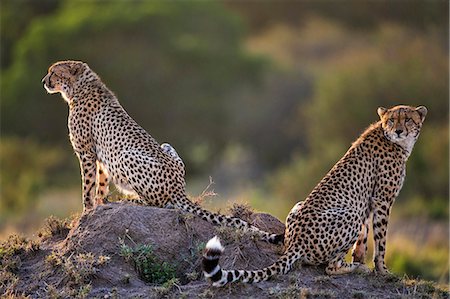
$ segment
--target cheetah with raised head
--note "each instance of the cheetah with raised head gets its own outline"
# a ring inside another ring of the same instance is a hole
[[[159,145],[154,138],[150,135],[131,118],[123,108],[116,97],[105,85],[97,74],[85,63],[77,61],[61,61],[50,66],[48,73],[42,81],[46,90],[50,93],[60,93],[69,106],[68,124],[70,141],[79,160],[81,172],[84,210],[90,210],[96,205],[104,203],[110,180],[121,190],[125,193],[130,193],[139,197],[134,201],[140,204],[161,207],[174,207],[197,215],[214,224],[235,227],[258,233],[262,239],[272,243],[279,243],[283,241],[284,235],[269,234],[238,218],[213,213],[203,209],[193,203],[187,198],[185,190],[185,172],[183,162],[174,149],[168,144]]]
[[[364,264],[369,218],[372,213],[373,231],[375,247],[374,257],[375,271],[383,274],[388,273],[384,260],[388,220],[391,208],[403,184],[406,173],[406,162],[418,137],[427,112],[426,107],[397,106],[389,109],[379,108],[380,121],[373,124],[355,141],[347,152],[318,184],[304,201],[296,204],[290,212],[286,220],[285,243],[285,253],[272,265],[263,269],[254,271],[238,270],[222,270],[219,264],[219,258],[224,249],[216,236],[207,243],[203,258],[203,266],[205,277],[210,279],[214,286],[222,286],[230,282],[239,281],[250,283],[266,280],[276,274],[286,274],[296,261],[309,265],[327,264],[326,273],[331,275],[349,273],[356,270],[369,271]],[[353,245],[353,263],[346,263],[344,257]]]

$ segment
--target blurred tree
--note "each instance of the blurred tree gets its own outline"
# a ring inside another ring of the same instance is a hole
[[[282,23],[293,26],[297,26],[300,24],[305,24],[309,16],[314,15],[319,15],[345,25],[349,28],[359,30],[363,29],[368,30],[372,30],[382,23],[389,22],[394,23],[404,26],[426,30],[431,26],[440,28],[444,30],[448,31],[448,19],[449,1],[432,1],[410,0],[407,3],[403,1],[392,1],[386,0],[372,1],[349,0],[337,2],[332,0],[316,1],[285,1],[282,5],[278,1],[262,0],[260,1],[229,1],[225,4],[244,18],[251,30],[257,32],[265,30],[273,25]]]
[[[288,162],[294,149],[305,149],[308,143],[306,134],[292,125],[297,123],[298,110],[312,94],[312,76],[306,72],[281,70],[274,69],[271,74],[266,76],[262,86],[250,90],[240,91],[235,101],[229,101],[229,108],[233,121],[229,123],[228,133],[228,140],[242,144],[255,156],[261,169],[265,172],[281,164]]]
[[[36,202],[38,192],[45,186],[47,179],[47,175],[50,170],[61,162],[63,155],[58,148],[45,146],[38,146],[36,143],[29,140],[22,140],[15,138],[3,138],[0,144],[0,199],[0,220],[0,227],[7,218],[19,215],[25,211],[31,210]]]
[[[2,50],[0,52],[0,63],[1,69],[7,68],[12,63],[13,49],[16,42],[23,36],[31,22],[38,17],[52,13],[59,7],[61,0],[50,0],[30,1],[0,0],[0,42]]]
[[[264,66],[263,60],[247,55],[241,47],[242,29],[239,19],[222,8],[220,4],[211,2],[121,1],[105,2],[65,1],[54,14],[33,20],[26,33],[14,47],[13,64],[2,72],[1,89],[2,133],[6,135],[34,136],[40,140],[67,143],[65,120],[68,109],[57,96],[47,96],[40,81],[49,65],[55,61],[67,59],[83,60],[89,64],[117,94],[122,104],[132,117],[160,141],[169,141],[175,146],[185,160],[191,174],[219,155],[225,141],[224,130],[227,117],[224,105],[229,98],[231,91],[256,82]],[[194,158],[197,146],[204,148],[202,157]]]
[[[378,33],[376,41],[371,47],[378,46],[377,56],[357,57],[358,63],[339,64],[328,68],[318,75],[312,99],[298,118],[298,125],[306,130],[309,143],[309,151],[300,151],[290,164],[271,177],[271,185],[276,193],[298,200],[304,198],[326,172],[344,153],[351,143],[370,123],[379,120],[375,110],[380,106],[390,107],[398,104],[425,105],[429,111],[422,133],[409,161],[409,172],[400,199],[415,196],[422,197],[426,202],[427,198],[436,197],[442,202],[447,202],[448,198],[449,163],[448,156],[448,54],[433,35],[419,37],[411,31],[397,29],[382,30]]]

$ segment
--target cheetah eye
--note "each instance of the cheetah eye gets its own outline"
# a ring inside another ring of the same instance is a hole
[[[390,125],[393,125],[394,121],[394,120],[395,119],[392,118],[388,119],[387,123]]]
[[[407,118],[406,117],[405,122],[409,123],[413,120],[411,118]]]

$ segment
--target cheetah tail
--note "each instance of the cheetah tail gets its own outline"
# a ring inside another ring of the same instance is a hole
[[[299,257],[294,253],[286,253],[270,266],[260,270],[249,271],[245,270],[224,270],[220,268],[219,261],[220,257],[224,250],[224,248],[221,244],[217,236],[208,241],[203,254],[202,264],[205,277],[210,280],[215,287],[220,287],[232,282],[239,281],[246,283],[254,283],[267,280],[277,274],[285,274],[290,270],[293,264]]]
[[[283,244],[284,240],[284,234],[273,234],[263,231],[256,227],[241,219],[234,217],[219,214],[208,211],[193,203],[188,198],[184,197],[185,198],[178,198],[174,203],[175,207],[187,212],[192,213],[202,218],[202,219],[215,225],[219,225],[237,228],[256,233],[256,234],[260,235],[262,240],[274,244]]]

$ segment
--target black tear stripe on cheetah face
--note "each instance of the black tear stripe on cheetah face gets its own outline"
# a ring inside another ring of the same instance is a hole
[[[374,257],[375,271],[383,274],[388,273],[384,260],[388,220],[392,205],[402,186],[406,173],[406,162],[417,139],[427,112],[425,107],[396,106],[390,109],[378,108],[380,121],[371,125],[353,144],[347,152],[313,190],[305,200],[296,204],[287,217],[285,239],[286,250],[283,256],[269,267],[257,271],[235,270],[222,270],[219,264],[219,258],[224,249],[216,237],[209,241],[204,252],[203,267],[205,276],[212,281],[214,286],[222,286],[230,282],[239,281],[250,283],[266,280],[276,274],[288,272],[295,261],[312,265],[325,264],[327,273],[331,275],[349,273],[356,270],[368,271],[367,267],[363,264],[367,248],[366,244],[370,214],[372,217],[375,248]],[[353,245],[353,263],[346,263],[344,257]]]
[[[135,202],[140,204],[161,207],[171,206],[197,215],[213,224],[230,226],[256,232],[261,235],[262,239],[272,243],[282,243],[284,235],[269,234],[240,219],[209,212],[194,204],[186,197],[184,176],[185,172],[183,162],[174,149],[168,144],[159,145],[151,136],[130,117],[122,107],[114,94],[108,89],[95,72],[91,70],[87,64],[79,61],[62,61],[54,64],[50,67],[47,74],[42,81],[46,90],[50,93],[60,93],[69,106],[69,113],[68,122],[70,141],[79,160],[82,178],[83,202],[85,211],[91,209],[96,205],[102,204],[108,192],[108,187],[110,180],[125,193],[136,194],[139,198]]]

